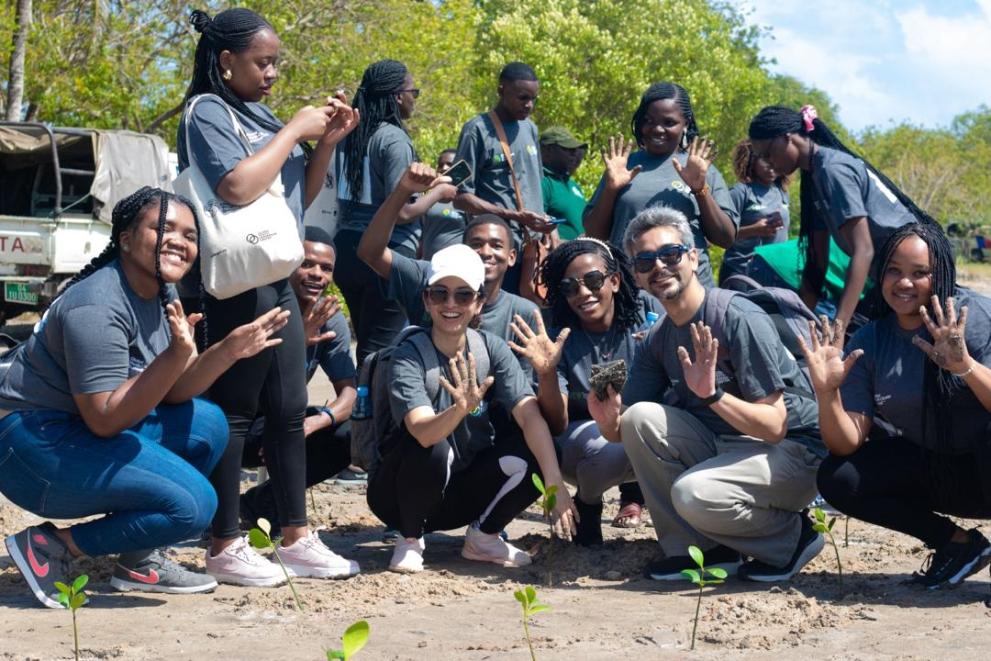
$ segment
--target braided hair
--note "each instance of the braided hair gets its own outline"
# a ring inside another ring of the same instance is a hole
[[[361,200],[363,189],[363,167],[369,141],[380,124],[385,123],[392,124],[405,131],[396,95],[403,88],[408,71],[407,67],[401,62],[390,59],[384,59],[369,65],[365,70],[359,87],[352,102],[354,109],[360,112],[361,122],[345,139],[342,149],[345,160],[346,169],[344,174],[351,196],[350,204],[356,204]]]
[[[733,151],[731,159],[734,173],[738,181],[748,184],[753,180],[753,163],[757,156],[754,152],[751,141],[747,139],[739,140]],[[786,192],[791,181],[791,176],[780,173],[776,173],[779,174],[773,183],[779,187]]]
[[[806,136],[815,144],[840,151],[862,160],[867,168],[895,195],[900,203],[921,223],[937,225],[935,220],[920,208],[885,175],[872,166],[867,160],[847,148],[823,121],[812,115],[808,115],[813,130],[806,130],[806,118],[803,113],[783,106],[769,106],[763,108],[751,121],[748,132],[751,140],[770,140],[782,135],[793,133]],[[806,259],[806,274],[810,279],[809,283],[817,294],[821,293],[826,274],[820,272],[816,266],[814,248],[811,238],[815,221],[815,190],[811,177],[802,175],[800,186],[801,211],[799,237],[800,249],[804,248]]]
[[[690,141],[700,134],[692,107],[690,96],[686,89],[675,83],[663,82],[653,84],[645,91],[631,121],[631,128],[635,142],[643,148],[642,128],[645,121],[649,106],[656,101],[672,99],[678,104],[686,123],[686,129],[682,139],[681,149],[685,149]]]
[[[276,133],[282,129],[281,125],[255,112],[231,90],[222,78],[219,56],[224,49],[236,54],[248,49],[256,34],[266,29],[274,31],[271,25],[257,13],[245,8],[232,8],[219,13],[213,18],[201,10],[194,10],[189,18],[196,31],[201,34],[195,50],[193,76],[185,97],[186,101],[197,95],[207,93],[217,95],[230,106],[251,119],[264,129]]]
[[[548,254],[540,265],[540,282],[547,286],[546,302],[551,311],[553,325],[559,328],[580,326],[579,320],[569,305],[565,296],[560,293],[560,284],[568,267],[575,258],[584,254],[594,254],[599,256],[605,264],[608,271],[618,273],[620,277],[620,286],[613,298],[614,311],[613,325],[622,331],[633,330],[640,322],[639,315],[638,288],[631,270],[629,258],[619,249],[610,244],[592,238],[579,238],[564,242]]]

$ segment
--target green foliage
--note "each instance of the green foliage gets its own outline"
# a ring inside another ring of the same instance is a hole
[[[814,518],[813,529],[818,533],[827,535],[830,542],[833,546],[837,562],[839,582],[842,584],[843,577],[842,570],[842,566],[838,549],[832,530],[837,520],[835,517],[828,519],[824,510],[817,506],[813,511]]]
[[[89,578],[87,574],[82,574],[75,579],[71,585],[56,581],[54,584],[59,593],[58,600],[61,605],[71,611],[73,624],[74,646],[75,660],[79,661],[79,644],[76,611],[86,603],[87,596],[83,589],[87,585]]]
[[[721,568],[706,568],[704,564],[704,553],[696,546],[691,544],[688,548],[689,555],[696,564],[698,569],[690,568],[681,571],[683,576],[699,588],[690,649],[694,650],[703,589],[708,585],[722,584],[727,577],[727,572]],[[707,579],[707,575],[711,577]]]
[[[539,602],[535,588],[531,586],[527,586],[523,589],[514,591],[514,598],[521,604],[522,610],[522,622],[525,638],[527,642],[531,657],[531,661],[537,661],[529,632],[529,619],[536,614],[550,610],[550,606]]]
[[[370,628],[368,622],[364,620],[360,620],[349,627],[342,636],[342,649],[327,650],[327,657],[328,661],[332,661],[336,660],[347,661],[367,644],[370,632]]]
[[[281,538],[273,540],[270,535],[271,531],[271,524],[266,518],[259,518],[257,521],[257,527],[250,529],[248,536],[250,545],[259,550],[270,550],[278,562],[285,576],[292,593],[296,607],[299,611],[303,611],[304,609],[291,577],[280,556],[278,550],[278,544]]]
[[[545,517],[550,520],[551,514],[557,502],[557,485],[545,486],[541,478],[537,473],[533,473],[532,478],[533,484],[540,493],[542,497],[540,503],[542,509]]]

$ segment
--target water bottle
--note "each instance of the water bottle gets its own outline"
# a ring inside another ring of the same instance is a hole
[[[367,386],[357,386],[357,398],[353,408],[351,418],[357,420],[363,420],[371,418],[372,414],[372,403]]]
[[[651,311],[647,311],[645,315],[645,322],[638,327],[634,333],[634,337],[639,340],[644,339],[652,326],[659,320],[660,316],[657,312]]]

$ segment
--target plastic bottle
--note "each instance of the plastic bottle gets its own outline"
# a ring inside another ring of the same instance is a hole
[[[357,386],[357,398],[353,408],[351,418],[357,420],[363,420],[371,418],[372,414],[372,403],[367,386]]]
[[[634,334],[636,337],[641,339],[645,337],[652,326],[659,320],[660,316],[657,312],[651,311],[647,311],[645,315],[645,322],[637,328]]]

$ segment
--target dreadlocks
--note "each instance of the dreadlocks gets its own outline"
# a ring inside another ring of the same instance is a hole
[[[655,101],[671,99],[678,104],[686,123],[686,129],[682,139],[681,148],[686,149],[690,141],[699,135],[699,130],[697,126],[689,94],[683,87],[675,83],[664,82],[652,84],[643,94],[631,122],[631,128],[634,138],[638,145],[643,146],[643,139],[641,133],[649,106]]]
[[[547,255],[540,266],[540,281],[547,286],[547,303],[551,310],[553,325],[559,328],[580,326],[580,322],[565,298],[560,292],[560,284],[568,267],[575,258],[584,254],[596,254],[603,260],[608,272],[618,273],[620,277],[620,286],[613,299],[614,308],[613,325],[622,331],[633,330],[640,322],[638,315],[639,307],[637,296],[638,289],[630,268],[629,259],[621,251],[610,244],[595,239],[585,238],[578,238],[563,243]]]
[[[360,112],[361,122],[345,139],[343,146],[346,167],[345,176],[350,192],[351,204],[357,204],[362,198],[364,161],[369,141],[381,122],[392,124],[404,130],[400,110],[396,96],[403,88],[408,71],[404,64],[396,60],[384,59],[369,65],[364,72],[361,83],[353,100],[353,108]]]

